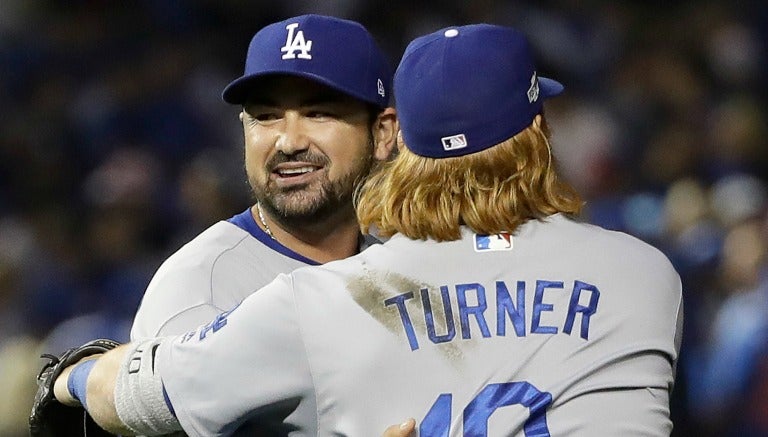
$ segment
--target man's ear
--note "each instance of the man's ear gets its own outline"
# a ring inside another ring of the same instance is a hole
[[[377,117],[372,126],[372,133],[374,145],[373,155],[376,160],[383,161],[389,159],[392,154],[396,141],[396,136],[399,129],[399,126],[395,109],[391,107],[386,107]]]

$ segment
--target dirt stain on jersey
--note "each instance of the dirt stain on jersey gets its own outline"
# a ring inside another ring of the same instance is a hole
[[[463,358],[463,351],[454,344],[450,343],[433,344],[428,342],[427,328],[424,319],[424,309],[421,297],[421,290],[427,288],[432,306],[436,330],[438,334],[447,332],[445,311],[441,303],[435,306],[434,302],[442,302],[442,298],[438,287],[418,281],[396,273],[384,271],[373,271],[366,268],[363,274],[352,279],[348,284],[347,288],[355,302],[388,330],[402,339],[407,344],[407,340],[401,317],[396,305],[385,305],[384,300],[409,292],[413,292],[414,298],[407,300],[406,305],[414,329],[419,335],[421,346],[436,346],[443,355],[453,363],[458,364]],[[454,314],[454,326],[458,325]]]

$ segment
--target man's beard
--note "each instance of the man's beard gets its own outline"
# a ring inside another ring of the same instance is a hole
[[[340,178],[334,181],[329,180],[327,172],[320,181],[314,181],[309,185],[298,186],[285,189],[278,188],[270,178],[266,184],[260,184],[251,177],[249,179],[255,199],[270,216],[287,225],[300,226],[316,224],[344,209],[351,209],[353,195],[356,188],[367,176],[375,162],[371,152],[373,146],[371,141],[369,149],[358,158],[351,169]],[[265,166],[267,170],[273,169],[276,165],[283,162],[299,161],[322,165],[327,171],[329,160],[325,155],[310,154],[307,150],[298,154],[288,156],[280,153],[275,154]]]

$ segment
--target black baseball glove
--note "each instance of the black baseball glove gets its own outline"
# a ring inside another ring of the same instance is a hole
[[[83,407],[72,407],[64,405],[57,401],[54,396],[54,383],[63,370],[79,361],[83,358],[91,355],[104,353],[120,345],[119,343],[106,339],[97,339],[89,342],[79,347],[70,349],[58,357],[46,353],[40,358],[47,358],[48,362],[42,368],[37,378],[37,390],[29,419],[30,437],[53,437],[108,436],[112,435],[98,427]]]

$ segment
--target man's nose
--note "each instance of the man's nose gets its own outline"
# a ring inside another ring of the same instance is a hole
[[[306,129],[307,127],[305,121],[298,113],[287,112],[282,122],[282,128],[279,133],[275,146],[277,150],[287,155],[291,155],[309,148],[310,141]]]

